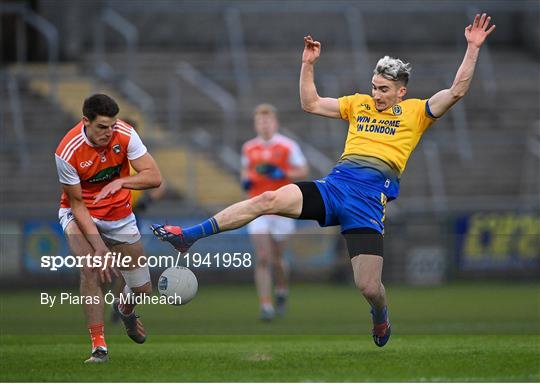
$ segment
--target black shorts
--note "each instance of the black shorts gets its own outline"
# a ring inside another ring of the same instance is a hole
[[[361,254],[365,254],[383,256],[383,235],[372,228],[365,227],[349,229],[342,233],[346,241],[350,259]],[[326,209],[324,201],[318,188],[314,182],[297,182],[296,184],[301,190],[303,197],[302,211],[298,219],[303,220],[314,220],[318,221],[319,225],[324,226],[326,219]]]

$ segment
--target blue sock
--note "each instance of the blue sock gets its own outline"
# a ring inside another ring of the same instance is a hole
[[[378,309],[374,307],[372,307],[371,312],[374,324],[381,324],[386,322],[387,320],[387,306],[385,306],[381,309]]]
[[[184,237],[188,243],[193,243],[198,240],[202,238],[207,237],[220,232],[220,230],[216,220],[213,217],[200,224],[190,227],[184,228],[182,229]]]

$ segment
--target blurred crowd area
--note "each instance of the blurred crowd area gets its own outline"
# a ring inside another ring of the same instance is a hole
[[[131,120],[159,165],[168,187],[138,214],[143,229],[150,222],[191,223],[208,216],[227,205],[245,198],[239,182],[241,144],[254,136],[252,110],[258,103],[267,102],[277,106],[282,133],[299,141],[311,167],[311,180],[325,175],[342,154],[348,123],[309,115],[300,110],[298,83],[303,37],[309,34],[322,43],[322,55],[316,66],[316,82],[320,95],[334,97],[356,93],[370,93],[372,68],[381,56],[390,55],[412,63],[413,69],[407,97],[427,98],[450,85],[465,51],[464,29],[478,12],[488,12],[498,27],[482,50],[470,93],[428,131],[410,159],[401,182],[401,198],[388,205],[385,271],[387,281],[434,284],[450,279],[486,277],[527,278],[538,276],[540,265],[540,87],[540,30],[538,1],[169,1],[116,0],[111,1],[13,0],[0,3],[2,52],[0,103],[1,144],[0,165],[2,281],[18,280],[24,271],[40,275],[35,263],[40,254],[65,252],[64,240],[56,220],[60,190],[52,153],[63,135],[80,120],[83,99],[94,92],[108,93],[120,103],[120,118]],[[341,281],[350,277],[348,259],[337,229],[321,230],[305,222],[291,241],[288,254],[293,266],[293,276]],[[224,234],[209,243],[210,250],[223,249],[233,242],[251,246],[244,230],[231,235]],[[209,280],[244,279],[243,271],[205,271]],[[148,252],[166,252],[160,245],[145,236]],[[59,275],[43,277],[55,283]],[[62,279],[72,281],[67,272]]]

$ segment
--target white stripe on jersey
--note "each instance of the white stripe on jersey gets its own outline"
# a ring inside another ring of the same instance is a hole
[[[115,125],[113,128],[113,130],[123,131],[125,133],[131,135],[131,129],[124,127],[120,125]]]
[[[72,148],[78,144],[81,140],[84,141],[82,134],[79,134],[76,136],[71,140],[68,143],[64,148],[60,155],[61,158],[65,159],[66,154],[71,151]]]
[[[131,133],[131,132],[133,128],[119,121],[118,121],[114,124],[116,125],[112,128],[118,128],[118,129],[122,128],[126,130],[126,132]]]
[[[114,132],[117,132],[122,134],[128,137],[131,137],[131,134],[127,133],[126,132],[126,131],[119,129],[113,129]]]
[[[69,161],[72,156],[77,149],[83,144],[85,143],[84,137],[83,139],[76,144],[66,155],[65,160],[68,161]]]
[[[83,137],[82,136],[81,134],[78,134],[69,141],[64,148],[60,154],[60,157],[63,157],[69,149],[74,143],[74,142],[79,140]]]
[[[117,120],[115,123],[115,124],[124,126],[125,127],[130,129],[133,128],[133,127],[121,120]]]

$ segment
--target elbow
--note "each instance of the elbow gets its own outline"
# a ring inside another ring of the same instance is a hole
[[[467,89],[455,87],[452,87],[450,90],[451,95],[455,103],[456,102],[458,101],[466,95],[467,91]]]
[[[316,109],[316,102],[307,102],[301,101],[301,106],[304,111],[310,113],[314,113],[314,112]]]
[[[154,177],[152,178],[151,187],[152,188],[158,188],[162,185],[163,181],[161,174],[158,169],[154,174]]]
[[[310,104],[306,103],[302,101],[301,102],[301,106],[302,110],[306,112],[310,112]]]
[[[85,206],[85,204],[82,198],[83,197],[75,197],[71,196],[69,199],[69,202],[72,209],[73,210],[83,206]]]
[[[157,188],[161,186],[163,181],[161,175],[157,175],[159,176],[157,177],[153,186],[155,188]]]

